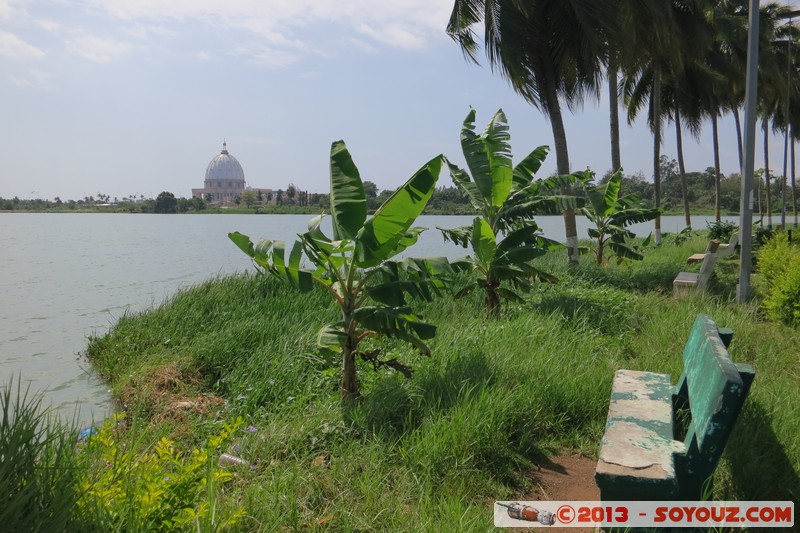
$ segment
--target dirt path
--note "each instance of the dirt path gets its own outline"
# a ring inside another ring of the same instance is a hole
[[[551,458],[534,469],[530,474],[535,484],[534,490],[520,496],[520,500],[531,501],[554,500],[565,501],[569,500],[578,501],[596,501],[600,499],[600,493],[594,479],[596,460],[576,455],[559,455]],[[594,532],[595,528],[547,528],[546,531],[560,531],[576,533],[583,532]]]

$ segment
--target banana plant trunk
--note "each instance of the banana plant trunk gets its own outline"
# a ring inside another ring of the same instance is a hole
[[[340,387],[340,394],[343,403],[359,400],[360,395],[355,356],[355,340],[354,336],[355,328],[355,324],[349,314],[345,313],[344,318],[345,328],[348,338],[342,350],[342,377]]]
[[[598,241],[598,246],[596,254],[596,266],[601,266],[603,261],[604,249],[604,241],[602,237],[601,235],[601,237]]]
[[[500,300],[498,290],[500,284],[499,281],[493,280],[487,280],[485,304],[488,314],[494,317],[499,317],[500,313]]]

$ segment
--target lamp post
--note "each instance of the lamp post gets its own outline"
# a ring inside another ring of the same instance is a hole
[[[752,268],[752,215],[753,201],[752,190],[754,166],[755,144],[755,127],[757,111],[756,107],[757,99],[757,77],[759,38],[759,0],[749,0],[749,21],[746,84],[744,147],[740,202],[740,267],[736,298],[738,303],[745,303],[750,297],[750,276]]]

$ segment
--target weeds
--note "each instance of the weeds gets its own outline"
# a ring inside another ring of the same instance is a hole
[[[117,415],[106,421],[102,428],[88,439],[82,455],[84,478],[81,482],[81,497],[77,503],[79,511],[95,531],[185,531],[194,530],[211,532],[226,529],[235,524],[242,514],[242,509],[238,508],[229,516],[222,518],[217,515],[216,503],[220,487],[234,478],[231,473],[217,466],[214,458],[242,424],[241,418],[209,438],[205,447],[184,454],[177,449],[174,442],[164,437],[142,451],[142,429],[127,431],[120,425],[124,417]]]

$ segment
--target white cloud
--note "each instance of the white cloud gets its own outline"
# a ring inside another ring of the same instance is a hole
[[[411,50],[424,48],[426,44],[426,40],[424,34],[401,24],[388,24],[381,27],[374,27],[365,23],[359,25],[357,29],[358,32],[386,45]]]
[[[67,44],[67,50],[84,58],[99,63],[107,63],[127,53],[132,47],[128,44],[111,38],[101,37],[90,35],[83,35],[70,40]]]
[[[11,2],[10,0],[0,0],[0,19],[6,19],[10,17],[12,11]]]
[[[14,34],[0,30],[0,55],[15,59],[42,58],[45,54],[42,50],[22,40]]]
[[[199,20],[208,25],[231,29],[244,29],[265,39],[276,46],[275,38],[291,39],[287,36],[296,30],[314,25],[326,29],[357,33],[368,36],[378,44],[405,49],[422,49],[435,39],[444,39],[444,30],[452,5],[452,0],[342,0],[338,2],[314,0],[229,0],[223,3],[216,0],[127,0],[123,2],[116,0],[87,0],[88,4],[118,19],[132,21],[176,21]],[[310,49],[327,49],[326,43],[316,42]],[[315,32],[322,38],[332,32]]]

